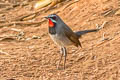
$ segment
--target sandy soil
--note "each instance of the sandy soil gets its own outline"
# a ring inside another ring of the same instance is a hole
[[[59,12],[57,13],[65,22],[67,24],[75,31],[82,30],[92,29],[96,28],[96,24],[102,25],[106,20],[107,22],[104,27],[100,31],[84,35],[80,38],[83,48],[77,48],[73,46],[71,46],[67,48],[68,52],[67,61],[65,70],[62,69],[63,65],[60,66],[62,70],[57,70],[56,67],[60,57],[58,45],[57,47],[50,38],[48,34],[48,26],[47,21],[44,22],[38,26],[28,25],[14,25],[7,27],[5,26],[0,28],[0,37],[6,35],[10,36],[11,35],[16,35],[20,33],[14,29],[23,31],[25,40],[21,40],[19,41],[15,39],[5,39],[0,41],[0,80],[120,80],[120,15],[120,11],[115,11],[115,9],[119,8],[118,3],[120,3],[116,0],[80,0],[72,5],[65,7],[70,3],[74,1],[65,2],[58,4],[56,8],[48,11],[47,13],[42,12],[39,16],[35,18],[35,21],[41,21],[43,16],[46,16],[57,11]],[[24,14],[27,12],[32,12],[29,5],[23,7],[19,7],[19,6],[14,9],[9,10],[7,13],[3,13],[6,20],[10,20],[16,16]],[[109,10],[113,11],[110,14],[104,13]],[[39,38],[35,39],[31,38],[34,36],[39,36]],[[2,14],[0,14],[0,17],[3,18]],[[103,34],[105,34],[104,36],[104,40],[102,40],[103,38]]]

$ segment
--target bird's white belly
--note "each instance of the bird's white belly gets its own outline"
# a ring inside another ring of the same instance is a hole
[[[63,47],[74,44],[71,42],[73,41],[70,41],[67,37],[63,35],[59,35],[55,34],[56,35],[50,35],[50,36],[55,43],[60,46],[65,46]]]

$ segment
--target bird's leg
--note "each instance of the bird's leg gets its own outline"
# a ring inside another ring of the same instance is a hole
[[[63,48],[61,48],[60,51],[61,55],[60,60],[57,66],[57,69],[59,69],[59,66],[62,60],[63,54]]]
[[[66,48],[64,47],[63,48],[64,59],[64,70],[65,68],[66,61],[67,53]]]

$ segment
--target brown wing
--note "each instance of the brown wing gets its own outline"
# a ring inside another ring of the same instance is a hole
[[[74,45],[78,47],[78,46],[82,47],[78,37],[77,36],[69,27],[64,27],[64,34],[66,35],[68,39],[72,41]]]

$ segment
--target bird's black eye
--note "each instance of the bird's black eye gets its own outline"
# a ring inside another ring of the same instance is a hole
[[[55,20],[56,20],[56,19],[55,15],[54,17],[51,18]]]

